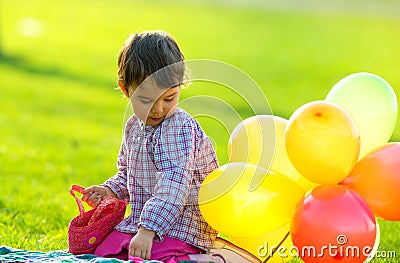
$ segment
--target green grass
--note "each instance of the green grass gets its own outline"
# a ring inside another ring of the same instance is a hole
[[[324,98],[334,84],[345,76],[355,72],[366,71],[377,74],[388,81],[400,96],[400,51],[399,20],[384,14],[371,16],[361,13],[354,15],[336,10],[320,12],[310,10],[254,8],[247,4],[242,6],[225,4],[150,1],[144,2],[123,0],[111,1],[29,1],[16,0],[0,2],[0,43],[2,55],[0,64],[0,244],[25,249],[48,251],[67,248],[67,227],[69,220],[77,214],[77,207],[67,191],[73,182],[86,186],[102,182],[115,172],[115,161],[120,142],[125,110],[128,103],[115,88],[117,53],[129,33],[149,29],[161,29],[171,32],[177,39],[187,59],[210,59],[226,62],[245,72],[260,86],[267,98],[274,114],[287,118],[300,106],[307,102]],[[218,97],[239,111],[243,118],[252,114],[241,98],[215,84],[195,83],[182,93],[182,99],[201,94]],[[218,121],[207,118],[198,118],[214,141],[221,165],[227,162],[227,142],[229,135]],[[380,250],[393,250],[400,254],[400,223],[380,221],[381,235]],[[27,26],[26,18],[36,19],[40,24],[37,37],[23,36],[22,25]],[[399,122],[390,141],[400,141],[400,126]],[[391,11],[400,10],[400,4],[395,3]],[[371,262],[398,262],[376,259]]]

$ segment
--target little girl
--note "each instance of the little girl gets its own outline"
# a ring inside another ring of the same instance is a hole
[[[216,155],[210,141],[195,119],[183,110],[177,107],[181,87],[185,82],[185,70],[184,57],[171,35],[161,31],[149,31],[131,35],[122,47],[118,59],[118,84],[124,95],[130,98],[135,115],[131,116],[126,124],[117,162],[118,172],[102,184],[86,188],[82,199],[94,207],[98,206],[103,198],[114,197],[130,202],[131,214],[116,226],[115,230],[96,248],[95,255],[127,260],[129,255],[146,259],[153,259],[165,262],[176,262],[190,259],[189,254],[199,254],[209,249],[218,232],[209,226],[200,213],[197,200],[199,188],[205,177],[218,166]]]

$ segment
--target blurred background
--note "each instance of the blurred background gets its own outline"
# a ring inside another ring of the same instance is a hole
[[[342,0],[338,1],[296,0],[278,1],[256,0],[178,1],[86,0],[52,1],[0,0],[0,244],[26,249],[45,250],[63,249],[67,248],[66,233],[68,221],[78,213],[76,205],[68,192],[69,186],[74,183],[85,186],[101,183],[116,172],[115,162],[120,143],[124,117],[129,101],[116,89],[117,56],[123,42],[133,32],[158,29],[168,31],[175,37],[187,60],[206,59],[221,61],[237,68],[254,80],[264,93],[274,114],[288,119],[297,108],[310,101],[324,99],[331,88],[342,78],[356,72],[370,72],[380,76],[390,83],[398,97],[400,93],[400,0]],[[205,119],[202,123],[212,138],[221,164],[227,163],[227,145],[229,133],[221,131],[218,123]],[[399,251],[399,223],[381,222],[381,247]],[[239,110],[243,102],[216,90],[216,94]],[[399,121],[390,141],[400,141],[400,125]],[[193,95],[193,87],[189,87],[187,93],[182,93],[183,98]],[[208,94],[215,92],[212,85],[206,84]],[[244,109],[244,116],[252,114]]]

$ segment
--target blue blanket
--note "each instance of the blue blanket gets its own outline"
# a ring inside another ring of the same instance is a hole
[[[45,252],[31,251],[23,250],[12,248],[5,246],[0,246],[0,263],[7,263],[16,262],[16,263],[23,262],[48,262],[71,263],[76,263],[74,262],[83,263],[116,263],[133,262],[131,261],[126,261],[115,259],[104,258],[89,254],[79,255],[74,255],[62,250],[57,251]],[[147,263],[163,263],[159,261],[150,260],[152,261],[144,261]]]

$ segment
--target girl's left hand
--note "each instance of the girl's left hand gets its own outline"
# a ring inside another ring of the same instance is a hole
[[[110,197],[117,197],[112,191],[109,187],[100,185],[94,185],[92,186],[84,189],[83,193],[82,200],[88,203],[91,207],[96,207],[100,204],[103,199]]]
[[[154,237],[155,237],[155,232],[150,230],[148,230],[142,227],[140,227],[137,234],[131,239],[130,244],[129,251],[129,255],[136,257],[139,257],[148,260],[150,259],[152,246]]]

